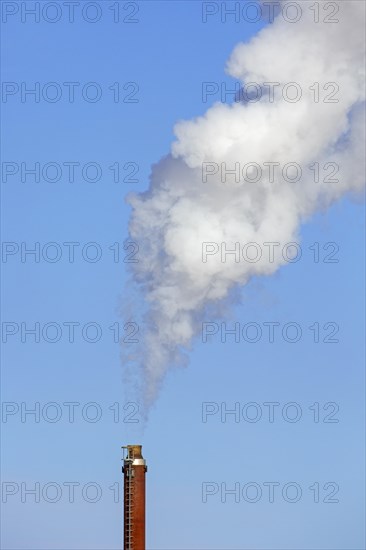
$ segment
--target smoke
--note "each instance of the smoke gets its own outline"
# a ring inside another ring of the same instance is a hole
[[[211,252],[204,263],[202,255],[203,243],[225,243],[228,250],[236,247],[235,243],[257,243],[264,249],[263,243],[287,243],[299,240],[299,228],[315,211],[328,206],[347,192],[360,192],[364,183],[364,28],[365,10],[363,1],[342,2],[338,23],[314,23],[314,13],[305,8],[300,21],[291,24],[280,15],[249,42],[236,45],[227,64],[227,73],[244,84],[256,83],[259,90],[267,89],[259,101],[237,101],[230,104],[215,103],[203,116],[193,120],[178,122],[175,127],[176,140],[172,145],[170,154],[153,166],[149,190],[141,194],[131,194],[127,199],[133,209],[129,226],[130,239],[139,244],[139,261],[133,265],[133,278],[145,306],[139,349],[132,359],[140,365],[144,398],[147,407],[154,401],[165,374],[171,366],[184,362],[184,354],[199,331],[205,315],[209,310],[212,319],[230,300],[231,294],[238,286],[245,285],[253,276],[273,274],[285,261],[281,254],[264,254],[256,261],[223,261],[214,244],[204,245],[205,250]],[[268,171],[263,170],[258,180],[255,168],[250,168],[246,177],[230,175],[222,182],[222,163],[229,169],[254,163],[263,168],[268,162],[279,163],[279,174],[273,182]],[[282,176],[281,168],[289,163],[297,163],[302,169],[301,179],[292,182]],[[316,181],[314,163],[328,170]],[[337,165],[340,172],[334,177],[326,177]],[[297,82],[297,86],[285,86]]]

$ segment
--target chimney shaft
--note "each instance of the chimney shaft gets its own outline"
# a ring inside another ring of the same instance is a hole
[[[146,463],[142,456],[142,445],[130,445],[122,448],[127,450],[123,460],[123,466],[122,471],[124,475],[124,550],[145,550],[145,476],[147,469]]]

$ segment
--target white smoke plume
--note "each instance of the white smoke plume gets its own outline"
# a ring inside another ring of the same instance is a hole
[[[189,121],[181,121],[175,127],[176,139],[169,155],[153,166],[149,190],[141,194],[131,194],[128,200],[133,209],[129,226],[130,238],[139,244],[139,262],[133,265],[133,278],[146,306],[141,334],[142,341],[135,359],[140,365],[145,402],[148,407],[154,400],[165,374],[171,366],[181,362],[183,351],[188,349],[208,310],[213,315],[229,298],[233,289],[246,284],[252,276],[273,274],[285,261],[279,253],[272,262],[266,254],[258,262],[238,261],[222,262],[220,253],[209,256],[205,264],[202,260],[202,242],[226,243],[227,249],[235,248],[235,243],[298,242],[300,225],[318,209],[329,205],[347,192],[360,192],[364,183],[364,45],[365,3],[357,1],[340,2],[339,23],[314,23],[314,13],[304,8],[301,20],[291,24],[280,15],[247,43],[237,44],[227,64],[227,73],[244,84],[254,82],[268,90],[268,83],[281,83],[274,90],[272,102],[266,93],[256,102],[215,103],[202,117]],[[211,167],[223,163],[231,170],[238,161],[242,167],[247,163],[297,163],[303,168],[300,182],[293,183],[277,178],[273,184],[265,171],[256,183],[245,181],[236,182],[233,177],[222,184],[220,170],[202,182],[202,165],[209,162]],[[340,166],[338,179],[314,181],[314,172],[304,168],[316,162],[321,166],[333,162]],[[284,99],[280,90],[289,82],[299,83],[302,91],[302,98],[295,103]],[[319,102],[315,101],[315,91],[308,88],[319,82]],[[333,87],[323,88],[329,82],[340,86],[336,95]],[[331,103],[323,102],[326,96],[337,100]]]

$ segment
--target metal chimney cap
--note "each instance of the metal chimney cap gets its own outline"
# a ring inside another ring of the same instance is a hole
[[[142,445],[128,445],[121,448],[126,449],[127,449],[127,454],[124,458],[124,462],[127,463],[131,463],[134,465],[145,465],[146,463],[142,455]]]
[[[134,458],[143,458],[142,455],[142,445],[127,445],[127,451],[128,455]]]

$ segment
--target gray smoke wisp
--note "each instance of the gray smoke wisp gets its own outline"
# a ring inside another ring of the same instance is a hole
[[[149,190],[141,194],[130,194],[128,198],[132,211],[129,227],[130,239],[139,244],[139,261],[132,267],[134,284],[146,307],[138,347],[134,360],[140,365],[144,398],[147,406],[154,402],[163,378],[171,366],[179,364],[200,329],[205,313],[218,311],[229,299],[233,289],[245,284],[254,276],[271,275],[286,262],[280,255],[270,262],[266,254],[257,262],[222,262],[220,254],[212,255],[205,264],[202,260],[202,242],[226,243],[228,248],[234,248],[235,243],[270,242],[286,243],[299,240],[299,228],[315,211],[330,205],[345,194],[361,192],[364,184],[364,38],[365,4],[358,1],[344,2],[336,24],[314,23],[313,13],[308,9],[296,24],[289,23],[279,16],[247,43],[237,44],[227,64],[227,73],[244,84],[253,81],[263,88],[269,83],[280,83],[278,88],[292,81],[301,85],[302,97],[298,102],[287,102],[279,92],[270,102],[267,95],[257,102],[215,103],[201,118],[177,122],[171,152],[153,167]],[[314,182],[314,172],[304,170],[300,181],[296,183],[280,180],[271,183],[265,172],[257,183],[229,181],[223,184],[219,172],[202,181],[202,167],[206,162],[232,167],[236,164],[276,162],[283,166],[292,160],[304,168],[317,161],[322,167],[327,163],[336,163],[340,166],[339,180]],[[325,83],[337,83],[339,88],[335,102],[327,103],[322,99],[334,89],[322,89]],[[318,82],[322,93],[319,102],[314,101],[314,92],[308,89]]]

